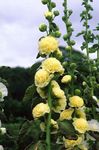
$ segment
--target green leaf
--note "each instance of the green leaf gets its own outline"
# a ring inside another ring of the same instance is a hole
[[[70,138],[73,137],[71,138],[76,138],[76,132],[72,124],[72,121],[68,120],[64,120],[60,122],[59,123],[60,132],[66,137]]]
[[[23,101],[27,101],[32,99],[34,94],[36,93],[36,88],[34,84],[33,84],[27,88],[24,96]]]
[[[32,142],[33,144],[38,142],[39,139],[41,134],[40,123],[40,121],[38,120],[34,120],[36,121],[26,121],[22,126],[19,133],[18,142],[19,149],[17,150],[23,150],[30,145],[31,145]]]

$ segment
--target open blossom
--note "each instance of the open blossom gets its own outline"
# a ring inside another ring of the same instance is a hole
[[[72,119],[72,115],[74,111],[74,109],[70,108],[69,109],[65,109],[65,110],[61,112],[60,117],[59,119],[62,120],[67,119],[68,120]]]
[[[76,140],[65,139],[64,137],[63,141],[64,139],[65,148],[72,148],[77,145],[81,144],[83,140],[83,137],[79,136]]]
[[[44,61],[42,63],[42,68],[49,72],[50,73],[55,73],[56,72],[61,74],[64,73],[64,69],[60,62],[60,61],[53,57],[49,57],[51,58],[48,58]]]
[[[35,85],[42,88],[43,87],[47,86],[49,83],[51,79],[51,75],[45,70],[44,69],[40,69],[36,72],[35,77]]]
[[[71,108],[72,107],[82,107],[84,104],[84,102],[82,98],[78,96],[73,96],[69,98]]]
[[[47,95],[44,89],[39,87],[36,88],[38,89],[36,89],[41,98],[43,99],[47,98]]]
[[[79,108],[75,110],[75,112],[78,118],[82,118],[86,119],[86,113],[85,113],[83,108]]]
[[[0,83],[0,101],[4,101],[4,97],[8,95],[8,91],[5,85],[1,82]]]
[[[62,83],[66,83],[70,82],[72,78],[71,75],[65,75],[61,80]]]
[[[41,103],[37,104],[34,108],[33,107],[32,114],[34,118],[38,118],[45,115],[45,114],[50,112],[50,108],[49,108],[48,104]]]
[[[39,50],[41,54],[46,54],[46,55],[51,53],[57,51],[58,47],[58,42],[55,38],[51,36],[49,36],[42,38],[39,42]]]
[[[88,129],[89,131],[89,126],[87,120],[82,118],[75,118],[73,124],[74,128],[80,133],[85,133]]]

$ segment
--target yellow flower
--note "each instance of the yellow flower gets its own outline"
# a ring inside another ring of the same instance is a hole
[[[82,98],[78,96],[72,96],[74,97],[70,97],[69,101],[70,99],[70,106],[73,107],[82,107],[84,104],[84,102]]]
[[[33,107],[32,114],[34,118],[38,118],[45,115],[45,114],[50,112],[50,108],[49,108],[48,104],[41,103],[37,104],[34,108]]]
[[[56,51],[56,57],[61,58],[62,56],[62,51],[58,48]]]
[[[54,87],[53,89],[52,87],[52,92],[55,97],[60,98],[64,97],[64,91],[58,87]]]
[[[89,126],[87,120],[82,118],[78,118],[74,119],[73,125],[76,130],[80,133],[85,133],[89,128]]]
[[[83,109],[81,108],[77,109],[76,108],[76,112],[75,110],[77,117],[86,119],[86,115]]]
[[[51,36],[49,36],[42,38],[39,42],[39,50],[41,54],[49,54],[56,51],[58,48],[58,42],[55,38]]]
[[[51,77],[47,71],[43,69],[41,69],[37,71],[35,75],[35,85],[42,88],[43,87],[47,86],[49,84]]]
[[[52,119],[51,120],[51,125],[54,129],[58,129],[59,128],[58,125],[57,121],[56,121]],[[40,127],[43,132],[47,131],[46,130],[46,126],[44,122],[42,122],[41,124],[40,122]]]
[[[72,78],[71,75],[66,75],[62,78],[61,82],[63,83],[67,83],[70,82]]]
[[[49,57],[51,58],[48,58],[44,61],[42,63],[42,68],[49,72],[49,73],[53,73],[57,72],[62,74],[63,72],[64,74],[64,69],[60,62],[60,61],[53,57]]]
[[[78,137],[78,139],[74,140],[65,139],[64,137],[63,141],[64,139],[65,148],[72,148],[77,145],[82,144],[80,143],[84,140],[83,139],[82,137]]]
[[[59,119],[62,120],[66,119],[70,120],[72,117],[72,115],[74,111],[74,109],[70,108],[71,109],[67,109],[61,112],[60,117]]]
[[[65,96],[65,94],[63,97],[58,99],[54,100],[55,101],[55,105],[53,105],[53,108],[52,108],[54,112],[60,113],[63,109],[64,110],[67,104],[67,100]],[[54,102],[53,101],[53,103],[54,103]]]
[[[59,84],[54,80],[52,80],[51,83],[52,88],[55,87],[56,87],[60,88]]]
[[[52,124],[53,128],[58,129],[59,128],[58,125],[57,121],[56,121],[52,119],[51,120],[51,126]]]
[[[47,19],[52,19],[53,17],[53,12],[49,11],[46,11],[48,12],[44,12],[46,13],[44,14]]]
[[[37,87],[37,91],[41,98],[45,99],[47,96],[44,89]]]

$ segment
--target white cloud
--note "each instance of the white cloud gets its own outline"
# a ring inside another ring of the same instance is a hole
[[[35,61],[38,50],[38,39],[44,34],[39,32],[38,27],[41,22],[45,22],[44,16],[43,15],[46,10],[47,10],[46,6],[42,5],[40,1],[40,0],[13,0],[0,0],[0,65],[15,66],[31,66]],[[79,22],[80,18],[79,17],[79,12],[80,14],[82,8],[81,5],[81,1],[78,0],[74,1],[70,0],[69,3],[69,7],[73,9],[74,12],[71,18],[72,22],[73,20],[73,25],[75,29],[74,36],[81,28],[81,26]],[[94,5],[95,10],[93,14],[94,18],[91,24],[92,28],[95,26],[96,20],[99,20],[97,15],[99,11],[98,10],[97,0],[94,0],[93,7]],[[64,23],[63,25],[61,19],[57,18],[56,21],[59,25],[63,34],[65,33],[65,28]],[[61,17],[63,15],[62,8],[62,1],[57,1],[57,9],[59,9],[61,13]],[[76,39],[77,41],[76,48],[79,49],[81,42],[81,38]],[[61,39],[61,44],[65,43]]]

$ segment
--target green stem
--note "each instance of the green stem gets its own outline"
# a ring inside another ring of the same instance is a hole
[[[99,62],[99,48],[97,51],[97,62]],[[99,37],[98,39],[98,46],[99,44]]]
[[[66,20],[65,24],[67,35],[69,35],[68,26],[69,19],[68,18],[68,11],[67,4],[67,0],[64,0],[64,11],[67,13],[64,13],[65,17],[65,22]],[[70,54],[69,52],[70,58],[71,60],[72,57],[72,46],[70,42],[70,36],[68,36],[67,41],[68,46],[70,46],[71,48],[70,52],[69,50]]]
[[[46,145],[46,150],[51,150],[51,132],[50,134],[51,130],[50,132],[51,122],[51,109],[52,105],[51,96],[51,86],[49,83],[48,94],[48,104],[50,108],[50,113],[48,115],[47,121],[46,134],[46,141],[47,147]]]

